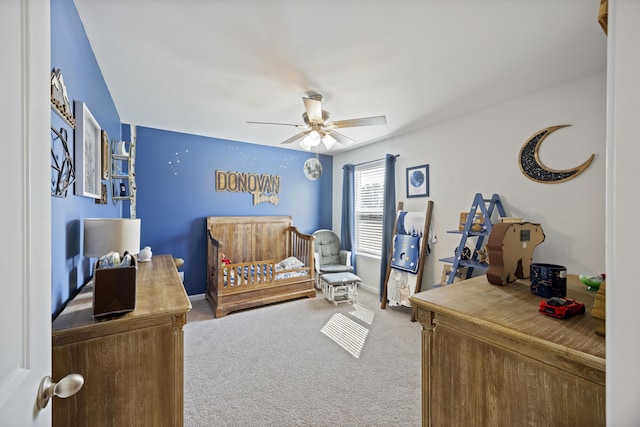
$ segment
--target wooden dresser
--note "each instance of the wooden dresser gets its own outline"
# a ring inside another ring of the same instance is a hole
[[[66,307],[52,324],[52,352],[53,378],[56,382],[69,373],[79,373],[84,377],[85,385],[76,395],[66,399],[53,399],[53,426],[183,426],[183,371],[184,361],[183,328],[191,306],[171,255],[156,255],[150,262],[138,264],[135,310],[120,317],[97,321],[93,317],[91,284],[87,285]]]
[[[585,303],[587,313],[562,320],[550,317],[538,312],[538,304],[543,298],[530,293],[528,281],[519,281],[503,286],[490,285],[485,275],[416,294],[410,299],[417,309],[417,317],[423,326],[422,337],[423,426],[605,426],[605,339],[595,334],[596,322],[590,315],[595,294],[582,285],[576,275],[568,275],[567,296]]]

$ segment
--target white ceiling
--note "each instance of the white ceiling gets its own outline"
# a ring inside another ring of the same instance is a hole
[[[255,121],[302,124],[303,98],[308,90],[324,94],[323,107],[334,121],[386,114],[388,125],[340,129],[343,134],[359,141],[354,147],[403,134],[443,120],[606,70],[606,36],[597,23],[598,0],[183,0],[74,0],[100,67],[123,123],[252,143],[275,146],[300,131],[293,127],[245,123]],[[300,150],[298,143],[282,146]],[[332,152],[347,148],[337,145]]]

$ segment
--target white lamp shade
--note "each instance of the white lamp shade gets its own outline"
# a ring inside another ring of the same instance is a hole
[[[304,149],[308,151],[310,151],[312,147],[310,143],[309,142],[309,137],[307,136],[300,142],[300,146]]]
[[[86,218],[84,221],[84,248],[83,253],[85,257],[91,257],[98,258],[112,251],[117,252],[122,256],[125,251],[131,254],[137,254],[140,250],[140,219],[112,218]]]
[[[309,133],[308,138],[308,143],[313,147],[319,145],[320,141],[320,137],[319,133],[315,130],[313,130]]]
[[[328,150],[332,148],[336,143],[337,141],[331,135],[327,134],[322,139],[323,142],[325,146]]]

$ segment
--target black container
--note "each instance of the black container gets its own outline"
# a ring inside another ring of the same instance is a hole
[[[531,293],[547,298],[556,297],[566,297],[566,288],[567,274],[566,267],[560,265],[540,263],[531,264],[531,270],[530,278],[531,282],[530,287]]]

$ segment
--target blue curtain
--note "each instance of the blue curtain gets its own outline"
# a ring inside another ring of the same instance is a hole
[[[351,164],[347,164],[343,166],[343,192],[342,207],[341,230],[341,244],[343,249],[351,251],[351,263],[357,275],[355,251],[355,179],[354,177],[355,165]]]
[[[384,199],[383,212],[382,250],[381,257],[380,284],[380,300],[381,302],[384,290],[387,267],[387,262],[389,253],[392,243],[392,239],[394,232],[393,228],[395,223],[396,210],[395,171],[396,155],[387,154],[385,161]]]

